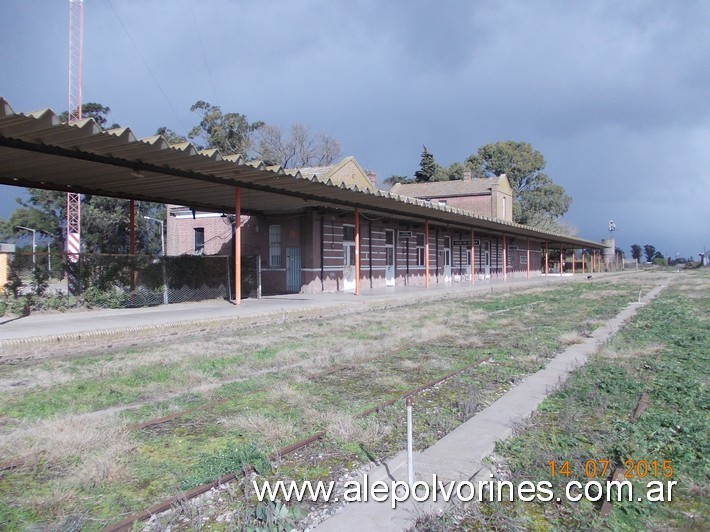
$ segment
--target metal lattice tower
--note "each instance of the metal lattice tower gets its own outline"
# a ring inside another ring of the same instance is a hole
[[[82,41],[83,29],[83,0],[69,0],[69,64],[68,107],[68,121],[70,122],[81,119],[82,89],[82,53],[83,45]]]
[[[83,27],[83,0],[69,0],[69,57],[68,70],[69,74],[68,95],[68,122],[82,119],[82,51],[83,45],[82,41]],[[81,246],[81,198],[79,193],[67,193],[67,220],[66,229],[67,257],[69,263],[78,263]],[[69,271],[69,293],[76,294],[80,291],[77,277]]]

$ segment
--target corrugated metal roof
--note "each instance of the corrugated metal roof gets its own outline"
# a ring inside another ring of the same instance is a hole
[[[426,219],[433,223],[564,244],[601,249],[601,243],[539,231],[525,226],[476,215],[465,211],[387,192],[335,184],[301,172],[287,173],[282,167],[266,167],[262,162],[250,162],[238,155],[224,157],[216,150],[199,151],[191,142],[170,146],[161,135],[138,139],[128,127],[104,131],[90,118],[69,124],[61,123],[56,114],[48,109],[27,114],[15,113],[6,100],[0,97],[0,183],[183,205],[204,211],[227,212],[234,210],[234,187],[242,187],[241,205],[244,213],[273,213],[299,210],[308,207],[330,206],[348,209],[359,208],[362,212],[422,223]]]

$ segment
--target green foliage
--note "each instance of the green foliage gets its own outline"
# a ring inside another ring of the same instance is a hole
[[[642,255],[642,250],[641,246],[637,244],[633,244],[631,247],[631,255],[633,259],[640,260]]]
[[[652,262],[655,265],[662,266],[666,266],[667,264],[665,259],[661,257],[655,257]]]
[[[412,183],[415,181],[407,176],[396,175],[392,175],[384,180],[383,183],[391,188],[393,186],[398,183]]]
[[[254,509],[253,518],[259,524],[256,526],[246,526],[247,532],[288,532],[295,529],[298,522],[304,515],[302,511],[298,508],[290,508],[284,503],[277,501],[270,501],[266,503],[261,503]]]
[[[696,526],[702,530],[708,504],[702,486],[707,484],[708,393],[704,382],[710,368],[710,337],[706,332],[710,298],[704,297],[687,298],[685,293],[666,294],[644,308],[611,342],[608,348],[619,357],[598,356],[573,373],[563,389],[545,400],[527,428],[515,437],[497,445],[497,451],[503,455],[512,472],[512,480],[551,480],[560,494],[568,480],[586,481],[583,471],[587,460],[611,459],[610,470],[628,460],[670,460],[674,469],[672,480],[679,481],[673,493],[673,505],[632,502],[614,503],[606,525],[611,530],[686,529],[691,523],[688,516],[695,515],[698,519]],[[519,517],[525,519],[543,512],[544,518],[540,529],[576,529],[582,527],[600,528],[598,508],[589,504],[563,504],[559,505],[526,504]],[[572,476],[551,478],[549,460],[569,460]],[[649,392],[649,407],[636,423],[629,420],[629,415],[636,405],[642,392]],[[663,478],[631,479],[635,492],[642,492],[646,480],[668,480]],[[465,519],[463,529],[473,524]]]
[[[23,282],[19,274],[19,270],[17,262],[17,257],[14,257],[11,261],[9,265],[9,269],[7,282],[5,286],[4,290],[6,294],[11,294],[15,298],[19,298],[21,290],[23,286]]]
[[[562,217],[569,209],[572,199],[567,195],[562,187],[553,183],[551,179],[543,172],[546,164],[543,155],[528,143],[511,141],[501,141],[480,147],[477,153],[467,158],[465,164],[473,169],[475,175],[498,176],[505,173],[513,190],[515,200],[513,212],[515,222],[530,225],[537,225],[542,219]]]
[[[442,181],[463,180],[463,174],[466,169],[464,165],[458,162],[453,162],[450,166],[446,167],[437,164],[435,173],[431,181]]]
[[[157,129],[155,134],[163,136],[167,143],[171,145],[183,143],[187,141],[187,138],[164,126]]]
[[[34,267],[32,274],[31,287],[35,295],[39,297],[44,294],[48,286],[48,281],[49,277],[48,272],[44,269],[38,267]]]
[[[258,474],[268,474],[271,470],[271,465],[267,455],[254,445],[239,447],[228,445],[214,453],[203,453],[198,461],[185,476],[181,482],[181,489],[185,490],[209,482],[227,474],[240,472],[249,467],[253,467]]]
[[[93,118],[102,129],[107,129],[106,125],[108,122],[108,114],[111,112],[110,108],[99,103],[93,102],[82,104],[82,114],[81,112],[82,119],[89,118]],[[60,121],[67,122],[68,118],[68,112],[66,111],[59,115]],[[121,127],[116,122],[107,128],[112,128]]]
[[[127,306],[129,298],[129,294],[112,290],[103,290],[95,286],[91,286],[83,291],[81,295],[81,300],[86,307],[91,308],[95,307],[102,308],[123,308]]]
[[[658,251],[653,245],[647,244],[643,247],[644,254],[647,262],[654,262],[654,259],[658,258],[663,259],[663,254]]]
[[[191,129],[187,136],[191,139],[201,139],[204,143],[203,147],[218,149],[223,155],[238,154],[247,154],[250,147],[250,134],[263,126],[264,122],[259,121],[251,123],[247,120],[246,116],[238,113],[223,113],[219,107],[200,100],[191,106],[191,111],[198,112],[201,116],[199,124]]]
[[[425,146],[423,146],[423,151],[421,155],[420,169],[415,172],[415,182],[427,182],[433,180],[437,167],[433,154],[429,152]]]

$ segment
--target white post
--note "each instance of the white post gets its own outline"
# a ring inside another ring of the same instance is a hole
[[[36,230],[34,229],[23,226],[17,226],[17,228],[32,232],[32,258],[33,270],[36,266]]]
[[[414,484],[413,452],[412,437],[412,409],[413,401],[410,395],[406,400],[407,414],[407,449],[408,471],[408,480],[410,487]]]
[[[161,249],[161,265],[163,284],[163,304],[168,304],[169,300],[167,283],[165,265],[165,243],[164,228],[164,224],[163,220],[162,220],[148,216],[144,216],[144,219],[154,221],[160,223]]]

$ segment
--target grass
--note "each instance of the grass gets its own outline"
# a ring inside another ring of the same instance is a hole
[[[710,483],[710,423],[707,415],[710,399],[707,387],[710,370],[710,275],[697,272],[686,276],[641,310],[602,351],[574,373],[563,388],[545,400],[530,421],[518,429],[516,436],[497,445],[494,459],[500,474],[509,476],[514,482],[552,480],[556,493],[564,493],[564,486],[571,480],[588,481],[583,469],[588,460],[611,460],[610,469],[625,465],[625,460],[670,461],[673,467],[672,480],[678,481],[672,502],[615,502],[607,519],[600,517],[599,504],[564,502],[559,504],[528,502],[494,504],[484,503],[465,511],[455,509],[444,517],[427,517],[419,523],[418,529],[467,530],[493,528],[551,530],[569,529],[654,530],[706,530],[710,528],[708,487]],[[650,403],[646,412],[634,423],[629,417],[643,392],[649,392]],[[571,475],[551,477],[550,460],[569,461]],[[636,493],[645,492],[646,479],[632,478]]]
[[[275,464],[277,478],[326,478],[345,468],[388,456],[405,447],[400,405],[358,420],[355,414],[490,355],[491,362],[464,372],[420,396],[415,414],[419,448],[428,446],[540,367],[567,344],[605,321],[653,284],[653,279],[642,275],[621,283],[575,283],[548,289],[486,297],[482,299],[438,301],[348,316],[346,327],[342,317],[245,330],[197,335],[171,347],[144,346],[72,360],[21,368],[1,367],[0,382],[27,381],[26,386],[0,388],[0,446],[14,457],[23,455],[13,443],[21,427],[30,428],[77,419],[91,426],[131,423],[224,399],[224,403],[185,414],[166,424],[124,434],[126,446],[120,454],[106,447],[105,458],[91,452],[78,456],[65,449],[56,459],[70,468],[23,468],[6,473],[0,487],[1,510],[21,526],[56,526],[72,515],[87,529],[101,528],[127,513],[144,508],[218,472],[235,467],[237,454],[249,448],[252,455],[263,455],[324,428],[328,434],[323,441]],[[82,472],[95,471],[95,481]],[[111,409],[131,406],[119,414]]]

